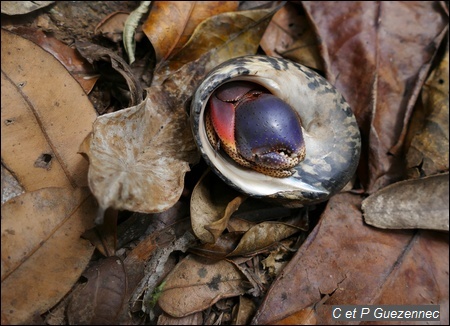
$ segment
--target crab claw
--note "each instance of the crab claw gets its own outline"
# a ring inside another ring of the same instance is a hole
[[[293,167],[303,160],[305,153],[305,146],[299,116],[289,105],[277,97],[271,94],[262,94],[255,98],[246,98],[240,102],[235,114],[235,128],[236,146],[239,153],[247,160],[254,163],[259,166],[271,169],[288,169]]]

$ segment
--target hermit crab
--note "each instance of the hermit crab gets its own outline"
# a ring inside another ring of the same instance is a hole
[[[342,189],[354,175],[360,156],[360,133],[352,111],[342,95],[324,78],[309,68],[285,59],[254,55],[236,58],[223,63],[209,73],[197,89],[192,99],[190,116],[193,135],[197,145],[205,161],[222,180],[239,191],[254,197],[273,199],[292,207],[299,207],[323,201]]]

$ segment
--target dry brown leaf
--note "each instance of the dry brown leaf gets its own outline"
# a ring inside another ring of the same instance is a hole
[[[417,174],[430,175],[448,170],[449,166],[448,154],[449,140],[449,52],[447,43],[447,50],[442,60],[439,65],[432,73],[426,82],[423,88],[422,94],[423,106],[417,106],[413,115],[407,138],[412,139],[409,146],[406,157],[407,161],[407,167],[411,170],[418,170],[417,173],[410,171],[412,175]]]
[[[262,36],[272,16],[280,7],[272,9],[265,9],[236,12],[223,13],[207,19],[198,25],[190,39],[179,52],[168,60],[158,66],[155,72],[153,83],[157,85],[161,83],[175,71],[187,63],[195,61],[208,53],[219,58],[232,58],[249,54],[255,54],[257,50]]]
[[[222,13],[236,10],[238,6],[238,1],[167,1],[163,2],[154,2],[150,13],[143,26],[143,30],[155,49],[156,61],[166,60],[170,56],[176,53],[186,44],[196,27],[204,20],[214,15]]]
[[[426,177],[421,179],[401,181],[388,186],[371,195],[362,202],[362,210],[364,214],[365,222],[376,227],[387,229],[414,229],[418,228],[427,229],[449,231],[449,173]]]
[[[230,257],[244,255],[242,256],[253,254],[267,248],[275,243],[284,239],[300,231],[301,230],[297,227],[283,223],[275,222],[262,222],[252,227],[243,235],[241,240],[235,250],[228,255]]]
[[[177,264],[174,270],[166,277],[163,289],[158,301],[159,306],[167,313],[175,317],[183,317],[198,311],[204,310],[212,305],[220,299],[241,295],[245,292],[243,286],[244,278],[235,265],[225,260],[217,261],[213,261],[189,255],[184,260]]]
[[[213,48],[198,59],[185,65],[167,79],[163,85],[147,88],[147,98],[142,104],[117,112],[100,116],[94,124],[91,136],[84,141],[91,145],[85,147],[90,161],[89,172],[89,184],[103,211],[110,207],[140,212],[159,212],[170,208],[179,198],[182,192],[184,183],[184,175],[189,169],[189,164],[198,162],[199,154],[194,141],[185,107],[199,83],[212,68],[232,57],[254,53],[255,47],[237,46],[248,38],[260,40],[262,24],[270,19],[272,12],[259,12],[260,19],[251,26],[240,25],[243,29],[219,48]],[[228,51],[228,47],[236,48],[236,51]]]
[[[194,189],[191,198],[191,218],[192,228],[196,236],[204,243],[215,243],[219,237],[226,228],[230,217],[239,207],[246,196],[240,195],[235,191],[223,183],[218,177],[208,170],[200,179]]]
[[[271,287],[253,320],[253,324],[271,324],[317,304],[315,308],[317,324],[335,324],[339,322],[332,320],[331,305],[351,304],[441,304],[442,308],[449,298],[448,275],[448,234],[437,232],[417,232],[402,230],[380,230],[364,224],[360,207],[362,200],[359,195],[341,193],[331,198],[318,224],[305,241],[294,257],[281,273]],[[319,304],[327,294],[328,298],[323,305]],[[441,323],[449,322],[441,318]],[[397,295],[390,296],[393,291]],[[397,288],[393,290],[393,283]]]
[[[127,288],[127,276],[125,272],[124,265],[120,258],[112,256],[104,259],[89,267],[82,275],[87,279],[87,283],[80,287],[71,294],[71,299],[67,311],[67,317],[70,325],[94,325],[115,324],[117,316],[124,302],[125,293]]]
[[[322,42],[321,50],[325,65],[327,79],[340,90],[352,108],[361,130],[362,142],[361,160],[358,175],[366,191],[370,193],[400,179],[404,171],[402,157],[391,152],[394,146],[398,149],[402,148],[404,136],[413,107],[429,69],[434,55],[446,33],[448,24],[448,16],[439,2],[376,2],[367,1],[345,2],[337,4],[333,2],[317,2],[303,1],[302,3]]]
[[[91,63],[98,61],[104,61],[110,63],[112,68],[123,77],[129,89],[129,105],[132,106],[142,103],[143,95],[144,93],[141,85],[137,77],[135,76],[130,67],[120,56],[110,49],[88,42],[83,42],[77,41],[75,45],[79,53]]]
[[[249,325],[252,317],[254,314],[256,310],[256,306],[254,302],[250,299],[245,297],[246,296],[240,296],[239,299],[239,304],[235,306],[234,307],[232,313],[233,317],[233,321],[232,324],[235,325]]]
[[[193,163],[198,160],[198,154],[192,136],[184,109],[178,106],[172,110],[173,106],[167,93],[159,89],[155,89],[148,96],[146,100],[137,106],[99,117],[94,124],[94,131],[90,139],[90,147],[87,153],[90,162],[89,173],[89,185],[103,210],[109,207],[147,213],[164,211],[169,208],[180,198],[183,188],[185,172],[189,171],[189,163]]]
[[[242,238],[243,232],[231,232],[223,234],[217,239],[215,243],[204,243],[189,249],[189,252],[200,256],[214,260],[218,260],[226,258],[226,256],[234,250]]]
[[[87,241],[79,237],[86,229],[92,227],[96,206],[95,201],[87,188],[78,188],[74,190],[66,188],[46,188],[26,193],[12,199],[2,206],[2,244],[1,248],[2,266],[2,289],[1,293],[2,307],[2,316],[6,317],[10,324],[17,324],[26,323],[35,314],[42,314],[58,302],[70,289],[79,277],[90,260],[94,247]]]
[[[46,187],[71,187],[87,185],[86,173],[88,165],[84,158],[77,152],[80,144],[89,132],[96,115],[95,110],[81,87],[55,58],[32,42],[6,31],[1,30],[2,69],[1,150],[2,161],[16,176],[27,192]]]
[[[88,95],[95,85],[99,77],[98,73],[92,65],[88,62],[74,49],[59,40],[53,35],[49,33],[45,33],[41,30],[37,29],[21,27],[14,29],[15,33],[33,42],[38,45],[57,59],[76,80]]]
[[[319,43],[314,32],[310,26],[306,16],[300,12],[300,8],[298,4],[289,2],[274,15],[261,40],[260,46],[268,56],[282,57],[286,58],[317,70],[323,70],[322,63],[318,47]]]
[[[160,325],[204,325],[203,318],[203,313],[201,312],[194,313],[184,317],[178,318],[173,317],[163,312],[158,318],[157,324]]]
[[[273,325],[317,325],[317,321],[316,314],[314,310],[314,309],[309,307],[296,312],[293,314],[283,319],[273,323]]]
[[[13,1],[1,1],[1,13],[9,15],[21,15],[29,13],[45,7],[55,2],[56,1],[19,1],[21,2]]]
[[[94,34],[100,34],[104,37],[109,39],[114,42],[119,42],[123,40],[123,35],[124,25],[129,16],[129,13],[123,12],[116,12],[111,14],[106,17],[95,27]]]

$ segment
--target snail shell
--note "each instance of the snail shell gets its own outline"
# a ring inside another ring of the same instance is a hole
[[[324,78],[308,68],[284,59],[257,55],[235,58],[223,63],[211,71],[202,82],[194,94],[191,105],[191,125],[195,141],[205,161],[222,180],[239,191],[254,197],[261,198],[275,199],[288,206],[298,207],[323,201],[341,190],[354,175],[360,157],[360,133],[352,111],[342,95]],[[224,83],[239,80],[250,81],[261,85],[292,107],[300,116],[306,151],[305,159],[294,167],[296,173],[286,178],[275,178],[239,165],[221,150],[211,145],[208,139],[205,126],[205,112],[208,108],[208,100],[217,88]]]

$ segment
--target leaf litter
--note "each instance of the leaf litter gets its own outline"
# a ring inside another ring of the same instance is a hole
[[[83,150],[90,159],[90,186],[104,211],[109,207],[140,213],[133,218],[156,219],[157,223],[145,224],[147,231],[123,233],[119,253],[124,256],[124,270],[129,282],[123,301],[133,303],[119,308],[110,306],[111,315],[116,314],[115,322],[142,323],[139,313],[143,308],[152,322],[159,315],[158,322],[223,323],[239,322],[250,323],[331,323],[329,308],[334,304],[377,302],[384,304],[403,302],[448,304],[448,259],[448,235],[433,231],[379,230],[363,223],[361,205],[364,194],[370,194],[406,176],[399,156],[409,148],[408,126],[412,111],[418,112],[417,100],[437,49],[447,30],[442,4],[400,5],[375,3],[383,18],[380,25],[374,18],[373,4],[347,3],[338,7],[330,3],[314,4],[304,1],[303,6],[311,25],[299,23],[303,10],[299,4],[291,3],[284,8],[296,8],[296,13],[276,22],[277,27],[308,28],[305,38],[291,32],[289,42],[278,55],[303,63],[305,53],[296,50],[311,45],[308,62],[324,62],[325,74],[350,100],[362,131],[365,154],[360,163],[358,174],[360,183],[353,183],[354,194],[338,194],[325,204],[310,208],[309,223],[312,231],[304,243],[304,221],[290,224],[289,218],[269,223],[261,219],[252,223],[233,216],[269,216],[272,208],[241,212],[247,201],[231,216],[224,219],[214,228],[205,223],[200,226],[216,230],[215,243],[202,243],[192,237],[188,218],[162,229],[156,226],[173,222],[165,212],[183,201],[188,205],[191,186],[187,182],[196,171],[187,172],[198,162],[198,152],[190,144],[186,111],[190,96],[204,74],[226,58],[257,51],[259,40],[275,10],[267,10],[264,18],[257,19],[222,43],[212,43],[210,48],[204,48],[212,29],[225,37],[230,36],[229,30],[217,30],[217,23],[233,17],[233,13],[215,16],[201,23],[185,46],[173,44],[174,54],[166,53],[166,60],[159,61],[153,85],[146,89],[148,98],[127,109],[101,117],[103,127],[94,127],[94,133],[85,140]],[[411,24],[411,12],[419,12],[414,19],[421,19],[424,12],[434,16],[427,34],[420,37],[408,35],[399,38],[418,40],[419,50],[426,43],[432,45],[423,53],[407,43],[398,42],[397,35],[386,36],[383,32],[396,24],[386,13],[397,12]],[[178,163],[166,170],[178,169],[168,180],[177,179],[165,190],[144,186],[148,182],[167,182],[165,177],[146,168],[134,173],[141,165],[148,166],[147,157],[153,167],[158,170],[156,162],[174,158]],[[264,233],[256,232],[245,246],[248,250],[239,252],[232,260],[225,259],[249,230],[258,230],[266,225],[272,225]],[[391,93],[391,115],[377,115],[378,103],[367,102],[371,94],[381,97]],[[144,144],[153,138],[167,142],[155,156],[146,156]],[[443,97],[424,95],[425,102],[433,111],[437,103],[446,103],[445,92]],[[271,245],[263,245],[268,236],[275,235],[287,224],[294,234],[272,238]],[[146,139],[140,132],[157,130],[167,125],[173,129],[158,139],[154,132]],[[158,117],[150,129],[137,122],[127,127],[126,120],[142,119],[146,123],[152,123],[154,119],[145,119],[145,114]],[[202,267],[213,276],[206,286],[196,280]],[[267,46],[275,48],[270,42],[283,45],[283,31],[277,30]],[[412,166],[423,175],[435,175],[435,168],[422,170],[420,161]],[[366,26],[357,37],[348,38],[353,26]],[[277,212],[281,216],[300,217],[297,212],[284,209]],[[223,268],[235,270],[230,278],[221,278]],[[388,119],[400,128],[389,130],[382,122]],[[384,87],[397,77],[399,90]],[[430,114],[430,121],[445,125],[445,116],[436,119]],[[190,249],[203,257],[186,256],[180,253]],[[411,61],[405,61],[401,49],[412,52]],[[431,146],[413,146],[425,154]],[[124,126],[129,129],[122,133],[110,130]],[[438,172],[448,170],[445,159]],[[358,37],[370,41],[362,47]],[[166,207],[162,198],[164,193],[169,195]],[[103,278],[108,279],[114,273],[103,272]],[[285,266],[278,266],[278,260],[290,262]],[[323,42],[317,43],[311,35],[317,35]],[[320,58],[313,49],[319,43]],[[79,309],[72,305],[71,313],[77,314]],[[153,203],[149,190],[158,197]],[[137,179],[128,185],[127,176]],[[180,210],[176,215],[180,218],[186,215]],[[387,132],[380,140],[375,135]],[[412,187],[412,194],[416,195],[418,188]],[[199,221],[191,214],[191,223]],[[166,138],[180,138],[170,143]],[[239,298],[240,304],[235,301],[226,297]],[[361,69],[362,61],[369,70]],[[196,266],[192,259],[202,262]],[[436,77],[439,86],[442,77]],[[216,293],[216,286],[223,290]],[[349,13],[354,14],[342,20]]]

